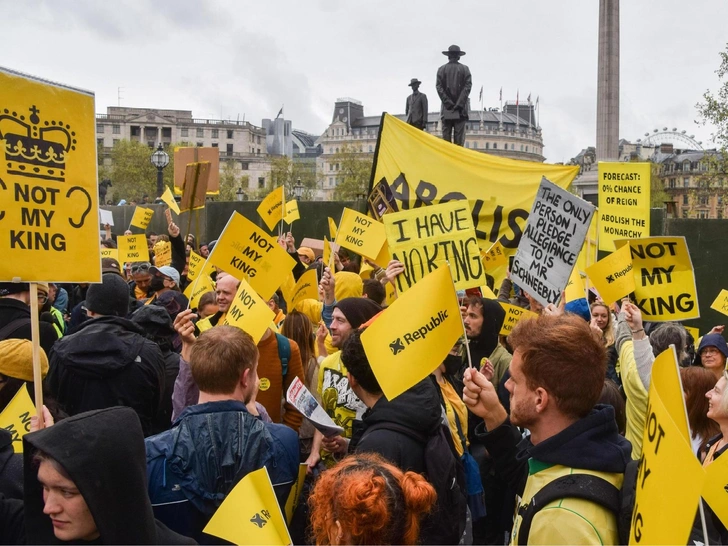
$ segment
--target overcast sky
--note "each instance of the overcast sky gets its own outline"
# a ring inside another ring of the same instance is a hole
[[[461,61],[469,66],[473,77],[472,106],[477,108],[479,87],[484,86],[485,107],[498,107],[498,90],[503,87],[504,100],[539,96],[546,157],[549,162],[567,161],[586,146],[595,144],[598,0],[549,0],[446,2],[393,0],[358,2],[340,0],[278,1],[207,0],[117,0],[31,1],[1,0],[3,46],[0,50],[0,65],[95,91],[97,113],[117,104],[117,88],[121,86],[122,106],[192,110],[194,117],[245,119],[256,125],[276,115],[282,104],[294,127],[319,135],[330,123],[336,97],[352,97],[364,103],[365,114],[402,113],[412,76],[424,81],[421,90],[429,96],[431,112],[440,108],[433,82],[437,68],[447,60],[440,52],[455,43],[468,53]],[[684,129],[709,148],[711,129],[697,126],[695,105],[706,90],[718,88],[719,53],[728,43],[728,3],[723,0],[629,0],[621,3],[621,137],[634,140],[659,127]]]

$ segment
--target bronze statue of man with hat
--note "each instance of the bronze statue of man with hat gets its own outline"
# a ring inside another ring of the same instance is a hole
[[[422,83],[416,78],[412,78],[409,85],[412,89],[412,94],[407,97],[405,113],[407,123],[422,130],[426,130],[428,115],[428,103],[427,96],[423,93],[419,93],[419,87]]]
[[[465,141],[465,128],[470,109],[469,96],[472,86],[471,74],[468,67],[459,62],[460,57],[466,54],[456,45],[451,45],[448,50],[441,52],[448,57],[448,62],[437,70],[436,88],[442,103],[441,110],[442,132],[444,139],[457,145],[463,146]]]

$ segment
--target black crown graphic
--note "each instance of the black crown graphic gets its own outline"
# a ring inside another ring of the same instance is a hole
[[[0,139],[4,140],[8,174],[54,181],[65,181],[65,165],[67,153],[71,150],[75,150],[75,132],[71,131],[71,126],[61,121],[44,121],[41,126],[38,108],[34,105],[29,108],[30,116],[26,117],[6,108],[0,114]]]

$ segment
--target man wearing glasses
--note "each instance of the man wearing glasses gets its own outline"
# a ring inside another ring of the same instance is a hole
[[[130,293],[133,298],[139,300],[145,300],[152,296],[151,285],[152,278],[153,276],[151,271],[152,265],[148,262],[139,262],[131,264],[131,277],[132,279],[129,284],[130,288]]]

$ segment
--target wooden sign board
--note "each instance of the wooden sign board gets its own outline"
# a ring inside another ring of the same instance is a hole
[[[210,175],[207,187],[207,192],[211,194],[219,194],[219,148],[213,147],[179,147],[174,149],[174,181],[175,191],[178,195],[183,193],[184,182],[185,178],[185,172],[188,164],[192,163],[205,161],[210,162]]]

